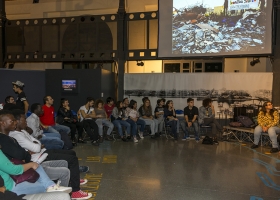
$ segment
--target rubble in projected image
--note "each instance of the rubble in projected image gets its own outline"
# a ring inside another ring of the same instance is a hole
[[[201,0],[197,1],[185,0],[174,0],[173,6],[172,43],[172,50],[173,54],[193,54],[216,53],[228,53],[238,51],[262,51],[265,47],[266,26],[271,25],[266,23],[266,19],[271,18],[271,16],[266,16],[266,0]]]

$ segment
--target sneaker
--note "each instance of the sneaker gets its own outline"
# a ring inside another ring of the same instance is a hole
[[[80,185],[83,185],[87,183],[89,181],[86,179],[80,179]]]
[[[130,140],[131,138],[131,136],[129,134],[127,137],[127,140]]]
[[[251,146],[251,149],[258,148],[258,145],[254,144]]]
[[[278,148],[272,148],[270,151],[270,153],[275,153],[279,152]]]
[[[99,143],[103,143],[103,138],[104,137],[100,136],[99,141]]]
[[[87,173],[89,171],[89,167],[87,166],[79,166],[79,171],[83,173]]]
[[[219,143],[216,139],[215,141],[214,139],[213,144],[218,145]]]
[[[199,138],[195,138],[195,140],[197,143],[201,140]]]
[[[69,193],[73,190],[72,189],[71,187],[66,187],[60,186],[61,181],[58,181],[57,184],[54,185],[50,187],[48,187],[46,192],[62,192]]]
[[[90,143],[94,146],[99,146],[99,142],[97,141],[93,141]]]
[[[78,190],[80,191],[72,192],[71,199],[77,199],[75,200],[84,199],[88,199],[92,197],[92,193],[83,192],[82,190]]]
[[[191,138],[188,136],[184,136],[182,139],[182,141],[189,140]]]
[[[112,137],[109,135],[108,134],[105,138],[105,140],[109,141],[113,141]]]
[[[138,141],[135,135],[133,138],[134,143],[138,143]]]
[[[144,132],[139,132],[138,134],[141,140],[142,139],[144,138],[143,133]]]
[[[122,141],[127,142],[127,141],[126,137],[122,137],[122,139],[121,137]]]

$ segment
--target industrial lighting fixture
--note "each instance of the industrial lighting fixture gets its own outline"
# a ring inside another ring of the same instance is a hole
[[[143,63],[140,59],[140,61],[135,61],[137,62],[137,66],[144,66],[144,61]]]
[[[255,58],[257,59],[253,58],[253,61],[250,62],[250,65],[253,66],[258,63],[260,63],[260,62],[259,58]]]

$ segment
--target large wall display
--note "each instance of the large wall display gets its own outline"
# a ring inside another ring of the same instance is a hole
[[[267,54],[271,54],[272,30],[272,0],[201,0],[197,1],[187,0],[160,0],[159,5],[159,57],[201,56],[242,55]]]
[[[142,103],[142,98],[147,95],[151,101],[153,109],[155,108],[157,99],[164,98],[167,100],[173,100],[175,109],[183,110],[187,103],[187,98],[192,97],[195,101],[195,105],[199,108],[202,104],[202,100],[206,98],[211,98],[213,101],[217,111],[226,109],[233,110],[233,107],[245,105],[260,105],[265,101],[271,100],[272,94],[272,85],[273,77],[272,73],[226,73],[222,74],[218,73],[188,74],[168,74],[125,74],[125,97],[136,100],[138,103],[138,108]]]

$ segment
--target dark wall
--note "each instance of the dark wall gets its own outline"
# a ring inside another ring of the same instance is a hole
[[[107,96],[114,96],[114,84],[113,73],[105,70],[99,69],[72,69],[54,70],[46,70],[46,94],[52,96],[54,100],[54,106],[56,111],[60,104],[60,98],[67,98],[69,101],[71,109],[77,111],[80,107],[86,103],[86,97],[90,96],[96,99],[101,98],[105,100]],[[67,93],[63,93],[61,89],[62,87],[62,82],[63,78],[65,80],[77,79],[78,81],[79,92],[74,94]],[[103,93],[103,98],[101,96],[102,91]],[[104,91],[101,89],[105,87]],[[104,87],[103,86],[102,82],[104,83]]]
[[[26,93],[29,104],[30,105],[37,102],[42,104],[42,100],[45,95],[45,72],[43,71],[34,71],[15,70],[1,69],[0,72],[0,78],[1,82],[0,87],[0,102],[4,104],[5,97],[10,95],[16,97],[17,96],[12,89],[12,82],[14,82],[18,80],[24,83],[25,84],[24,91]]]

